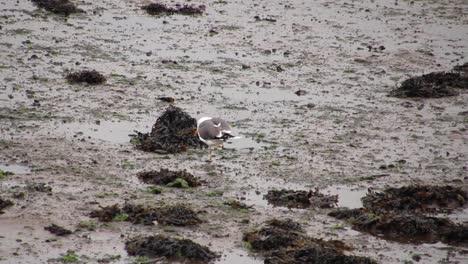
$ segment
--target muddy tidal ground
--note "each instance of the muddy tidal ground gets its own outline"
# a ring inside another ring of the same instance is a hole
[[[273,218],[290,218],[300,223],[310,237],[327,240],[340,240],[353,247],[346,254],[369,258],[381,263],[417,262],[426,263],[468,263],[468,248],[441,243],[427,244],[400,243],[353,230],[351,225],[327,215],[331,209],[322,208],[291,209],[271,206],[263,197],[271,189],[311,190],[316,187],[324,194],[340,196],[337,206],[362,207],[360,199],[369,187],[378,189],[416,184],[468,186],[467,156],[468,94],[462,91],[456,96],[433,99],[407,99],[388,97],[389,92],[409,77],[436,71],[447,71],[468,61],[468,3],[464,0],[452,0],[276,1],[190,1],[195,5],[205,5],[204,14],[186,15],[177,12],[153,16],[141,8],[150,2],[133,0],[73,1],[81,11],[64,17],[39,8],[30,1],[0,0],[0,170],[14,172],[0,175],[0,199],[15,203],[4,207],[0,216],[0,263],[39,263],[71,261],[86,263],[137,263],[149,260],[128,255],[124,243],[138,236],[161,235],[192,240],[221,256],[212,261],[219,263],[263,263],[263,257],[252,253],[242,240],[242,234]],[[207,163],[207,150],[194,149],[178,154],[154,154],[135,149],[128,136],[136,130],[147,133],[168,105],[160,97],[174,97],[176,105],[194,117],[221,116],[232,123],[235,133],[244,137],[215,152],[213,163]],[[119,215],[110,222],[100,222],[89,214],[103,207],[127,202],[161,208],[182,203],[195,211],[202,222],[194,226],[136,225]],[[201,186],[184,188],[153,187],[138,180],[138,172],[162,169],[184,170],[205,182]],[[104,84],[68,83],[67,73],[95,69],[107,79]],[[461,225],[468,223],[467,207],[439,215]],[[73,233],[58,237],[44,229],[54,224]],[[240,200],[246,207],[228,206],[232,200]],[[166,2],[174,9],[177,2]]]

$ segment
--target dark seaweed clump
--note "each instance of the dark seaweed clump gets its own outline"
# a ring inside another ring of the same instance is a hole
[[[77,83],[83,83],[83,82],[91,85],[95,85],[102,84],[106,82],[106,77],[97,71],[95,70],[85,70],[81,71],[77,71],[69,73],[66,76],[67,81],[72,84]]]
[[[196,261],[198,262],[207,263],[216,258],[218,256],[208,248],[198,244],[188,239],[182,239],[169,237],[161,235],[157,235],[140,238],[134,238],[127,241],[126,240],[125,247],[129,255],[134,256],[146,256],[152,258],[167,257],[165,258],[171,259]]]
[[[142,7],[142,9],[146,10],[148,14],[153,15],[170,15],[174,14],[189,15],[198,15],[203,14],[206,8],[204,5],[194,6],[196,5],[183,5],[177,4],[175,8],[169,7],[163,4],[159,3],[152,3],[150,4]]]
[[[177,153],[185,151],[189,148],[206,148],[207,146],[194,134],[197,127],[197,121],[181,109],[172,105],[170,105],[163,114],[156,121],[152,128],[151,133],[143,133],[137,132],[137,135],[135,139],[136,147],[144,151],[160,153]]]
[[[4,199],[0,197],[0,214],[3,214],[4,212],[3,210],[8,207],[12,206],[15,204],[10,200]]]
[[[123,212],[119,205],[117,204],[113,204],[115,205],[103,207],[99,210],[92,211],[89,216],[93,218],[98,218],[100,221],[105,222],[110,222],[118,215],[122,214]]]
[[[301,191],[281,189],[282,190],[270,190],[264,197],[272,204],[278,206],[284,206],[292,208],[305,208],[311,206],[322,208],[330,208],[335,206],[338,200],[338,196],[336,195],[331,196],[325,195],[321,193],[317,190],[312,191]]]
[[[401,86],[391,92],[390,95],[401,98],[412,97],[435,98],[458,95],[458,91],[456,89],[468,89],[468,62],[463,65],[454,67],[453,71],[449,72],[434,72],[420,76],[410,78],[404,81]]]
[[[58,236],[65,236],[73,233],[69,230],[59,226],[55,224],[51,224],[50,226],[44,227],[44,229]]]
[[[148,184],[163,185],[168,185],[171,187],[183,188],[187,186],[190,187],[195,187],[201,185],[201,181],[196,177],[186,171],[171,171],[167,169],[162,169],[158,171],[152,170],[154,171],[146,171],[138,173],[137,176],[141,181]]]
[[[185,226],[197,225],[202,222],[195,212],[190,208],[184,205],[165,206],[157,208],[145,207],[141,205],[136,205],[126,204],[123,208],[123,212],[129,215],[129,221],[135,224],[141,223],[145,225],[151,225],[155,222],[162,225]]]
[[[95,217],[104,222],[109,222],[114,220],[120,216],[125,215],[125,221],[129,221],[135,224],[153,225],[155,221],[156,223],[163,225],[185,226],[196,225],[202,222],[200,219],[192,209],[184,205],[165,206],[157,208],[147,207],[140,205],[125,204],[122,209],[117,203],[111,206],[103,207],[99,210],[92,211],[89,217]]]
[[[329,215],[339,219],[344,219],[351,223],[355,229],[367,232],[375,236],[382,237],[403,243],[419,243],[423,242],[430,243],[434,243],[440,241],[450,244],[466,244],[468,240],[468,226],[458,225],[447,219],[421,215],[399,214],[378,214],[366,209],[361,208],[359,209],[341,209],[329,213]]]
[[[373,235],[396,241],[403,243],[434,243],[440,241],[450,244],[462,244],[466,245],[468,240],[468,226],[456,224],[448,219],[423,215],[427,213],[432,213],[449,212],[457,208],[463,207],[466,203],[468,196],[467,192],[458,187],[448,186],[437,186],[413,185],[396,188],[388,188],[381,192],[369,192],[366,196],[362,198],[364,208],[352,209],[339,209],[328,214],[339,219],[343,219],[352,224],[355,229],[369,233]]]
[[[73,3],[68,0],[31,0],[32,2],[40,8],[42,8],[50,12],[67,16],[74,13],[80,13],[84,12],[84,11],[76,7],[74,3]]]
[[[364,207],[371,209],[377,212],[393,211],[424,212],[431,212],[446,211],[463,206],[467,203],[468,196],[467,192],[458,187],[448,186],[437,186],[415,185],[413,186],[406,186],[398,188],[388,188],[381,192],[370,192],[362,199]]]
[[[340,241],[334,240],[326,241],[310,237],[305,234],[301,226],[297,223],[289,219],[283,220],[273,219],[265,223],[264,227],[245,233],[242,239],[247,243],[249,247],[255,250],[264,252],[265,256],[265,263],[274,264],[280,264],[319,263],[354,263],[359,264],[376,263],[374,260],[364,257],[351,256],[343,254],[343,250],[349,250],[350,248]]]

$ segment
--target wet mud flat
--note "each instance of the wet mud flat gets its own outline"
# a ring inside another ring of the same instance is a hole
[[[152,262],[259,263],[347,262],[352,263],[466,263],[466,196],[456,188],[467,189],[467,125],[466,60],[468,56],[466,20],[467,1],[323,1],[163,1],[149,9],[149,2],[129,0],[77,1],[0,1],[0,169],[9,173],[0,174],[0,263],[145,263]],[[214,162],[208,164],[206,146],[195,137],[196,118],[219,115],[230,122],[235,133],[244,137],[216,151]],[[266,196],[279,204],[268,203]],[[452,186],[440,190],[434,186]],[[346,204],[350,209],[335,208]],[[341,216],[327,214],[338,211]]]

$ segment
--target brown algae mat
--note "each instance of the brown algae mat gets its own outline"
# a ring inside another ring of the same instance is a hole
[[[3,210],[14,205],[14,204],[11,200],[5,199],[4,199],[0,197],[0,214],[3,214],[4,212]]]
[[[468,238],[468,226],[457,224],[445,218],[429,216],[423,214],[430,213],[450,212],[455,209],[463,207],[466,203],[467,193],[459,187],[448,186],[437,186],[415,185],[396,188],[388,188],[380,192],[369,192],[366,196],[362,198],[364,208],[352,209],[340,209],[330,212],[329,216],[345,220],[351,224],[355,230],[363,231],[382,238],[397,241],[401,243],[434,243],[440,241],[449,244],[467,244]]]
[[[207,247],[198,244],[188,239],[175,238],[162,235],[153,235],[155,236],[139,237],[128,240],[125,244],[125,248],[130,256],[143,256],[151,258],[159,258],[163,257],[169,260],[187,261],[191,261],[199,263],[207,263],[219,257]]]
[[[436,98],[459,95],[458,89],[468,89],[468,62],[463,65],[459,66],[455,66],[451,72],[433,72],[420,76],[412,77],[404,81],[401,86],[392,91],[389,95],[402,98],[409,97]]]
[[[206,8],[203,4],[198,6],[194,5],[180,4],[176,4],[176,7],[174,8],[161,3],[152,3],[142,7],[143,10],[146,10],[147,13],[151,15],[171,15],[175,14],[188,15],[198,15],[203,14]]]
[[[343,251],[352,249],[340,241],[336,240],[325,241],[321,239],[316,239],[306,235],[300,224],[289,219],[281,220],[277,219],[273,219],[266,222],[263,227],[244,233],[243,240],[248,248],[258,252],[262,252],[265,257],[265,263],[275,264],[298,263],[355,263],[357,264],[378,263],[369,258],[349,255],[345,255]]]
[[[172,105],[170,105],[160,117],[155,122],[150,133],[143,133],[137,132],[137,136],[132,140],[138,149],[150,152],[163,153],[177,153],[185,151],[189,148],[205,148],[207,147],[195,134],[197,126],[197,120],[181,109]]]
[[[338,195],[325,195],[321,193],[317,190],[306,191],[302,191],[281,189],[282,190],[269,190],[265,197],[268,201],[270,203],[276,206],[282,206],[292,208],[305,208],[309,207],[328,208],[332,208],[337,204],[338,200]]]
[[[386,189],[381,192],[375,191],[369,192],[366,196],[362,198],[363,206],[368,209],[378,212],[393,211],[422,212],[433,212],[450,211],[450,210],[462,207],[468,202],[468,193],[459,187],[447,186],[414,185],[395,188],[391,187]]]
[[[68,16],[71,14],[76,13],[80,13],[84,12],[84,11],[78,8],[77,8],[75,4],[68,0],[31,0],[37,7],[42,8],[46,10],[55,14],[58,14]]]
[[[107,81],[106,77],[97,71],[95,70],[83,70],[81,71],[75,71],[68,73],[65,77],[68,82],[72,84],[79,83],[86,83],[92,85],[96,85],[103,84]]]
[[[468,226],[458,225],[445,218],[440,218],[421,215],[399,214],[376,214],[364,208],[358,209],[340,209],[329,213],[329,215],[336,218],[345,220],[352,224],[354,229],[372,234],[372,235],[402,243],[435,243],[441,241],[450,244],[458,245],[463,244],[468,245]]]
[[[64,236],[69,235],[73,233],[72,231],[64,228],[55,224],[52,224],[43,228],[48,231],[50,231],[49,232],[58,236]]]
[[[128,221],[134,224],[138,224],[151,225],[155,224],[179,226],[187,226],[196,225],[202,222],[195,211],[194,211],[188,206],[179,204],[177,205],[169,205],[156,208],[139,205],[125,204],[122,209],[118,204],[114,204],[113,206],[101,207],[102,208],[91,212],[90,217],[97,218],[101,221],[105,222],[118,221]]]
[[[166,169],[161,169],[158,171],[154,170],[150,171],[144,171],[137,174],[137,177],[143,182],[147,184],[164,185],[169,187],[184,188],[192,187],[196,187],[201,185],[200,179],[191,174],[185,170],[181,171],[173,171]]]

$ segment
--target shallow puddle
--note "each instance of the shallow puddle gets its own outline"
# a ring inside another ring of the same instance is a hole
[[[309,185],[303,185],[292,183],[269,180],[267,181],[262,179],[254,181],[255,187],[251,189],[237,193],[236,196],[242,198],[247,205],[252,205],[264,208],[273,207],[263,196],[267,194],[268,190],[278,189],[299,190],[303,190],[308,191],[313,189],[313,187],[306,187]],[[320,190],[320,193],[327,195],[338,195],[338,200],[337,207],[358,208],[362,207],[361,198],[365,196],[367,192],[367,188],[365,187],[350,186],[344,185],[334,185]]]
[[[346,207],[351,209],[358,208],[362,207],[362,203],[361,198],[365,196],[367,192],[367,188],[347,186],[348,185],[337,185],[328,187],[321,191],[325,194],[332,195],[338,195],[338,200],[337,207]]]
[[[31,172],[31,168],[25,165],[13,164],[0,164],[0,170],[4,171],[5,172],[11,172],[15,174],[26,174]]]

